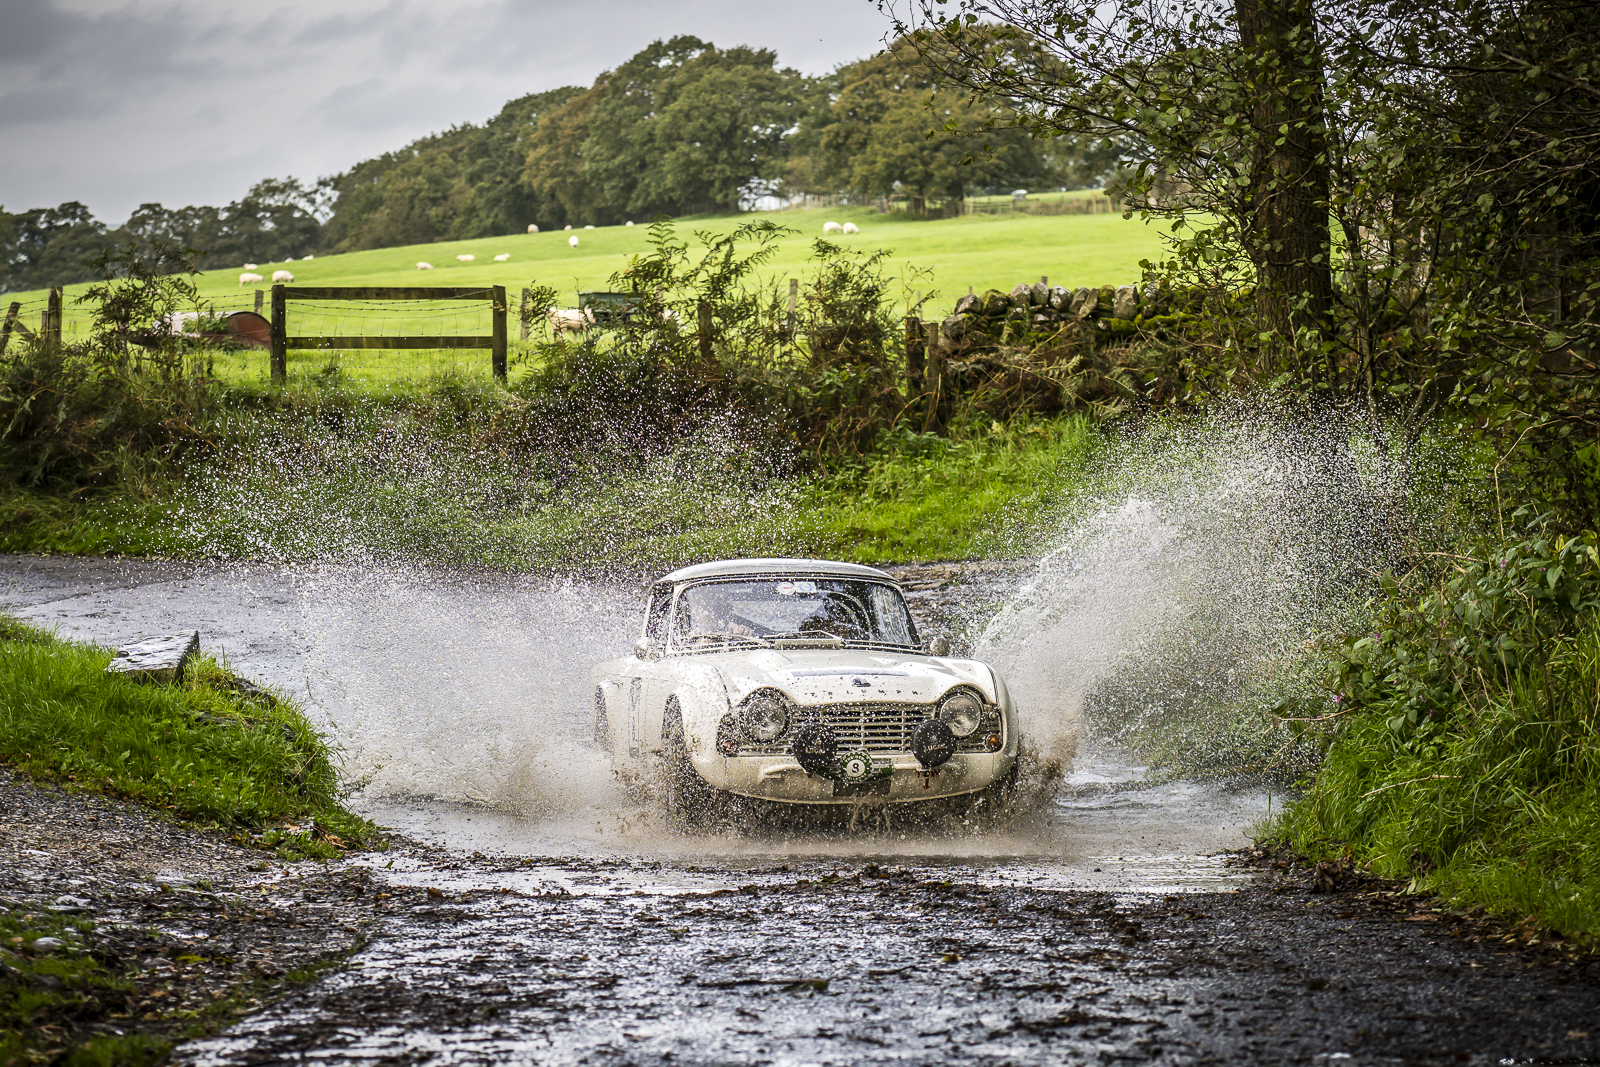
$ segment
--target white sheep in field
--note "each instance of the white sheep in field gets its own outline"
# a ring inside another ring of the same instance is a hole
[[[273,283],[293,283],[295,279],[293,274],[289,271],[285,270],[275,270],[272,276]]]
[[[569,224],[564,226],[564,231],[570,231],[573,227]]]
[[[248,272],[240,273],[239,280],[239,286],[250,284],[260,283],[264,281],[263,276],[257,273]]]
[[[547,321],[554,337],[559,339],[565,332],[584,333],[594,321],[593,312],[588,309],[564,309],[552,308],[547,313]]]
[[[630,227],[634,226],[634,223],[631,219],[625,222],[625,227]]]
[[[527,232],[531,234],[539,232],[539,227],[535,224],[530,224],[527,228]]]
[[[583,226],[585,230],[591,230],[595,229],[595,226],[591,224]]]
[[[291,256],[285,258],[284,262],[289,263],[295,262],[295,258]]]
[[[302,258],[305,262],[314,259],[314,255],[309,254]]]
[[[838,222],[832,221],[825,221],[823,228],[824,234],[842,232],[842,226]]]
[[[456,255],[456,258],[460,262],[475,262],[475,255],[471,254]]]
[[[576,249],[580,243],[578,235],[574,235],[568,238],[569,247]]]
[[[420,261],[415,264],[416,269],[420,271],[426,270],[430,271],[434,269],[432,264],[424,261]]]
[[[253,271],[257,269],[258,265],[254,263],[246,263],[243,265],[243,269],[249,271]]]
[[[495,262],[506,262],[511,258],[509,253],[503,253],[493,256]]]
[[[845,223],[842,228],[842,234],[858,234],[861,232],[859,228],[855,223],[851,222],[852,223]]]

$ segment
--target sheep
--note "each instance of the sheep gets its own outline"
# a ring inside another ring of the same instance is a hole
[[[252,284],[264,282],[263,276],[257,273],[249,272],[244,272],[239,275],[239,286],[241,287],[247,284]]]
[[[309,261],[314,259],[314,255],[310,254],[305,255],[307,256],[302,257],[304,261]]]
[[[433,264],[423,261],[419,261],[415,264],[417,270],[421,271],[426,270],[430,271],[434,269]]]
[[[842,232],[843,228],[838,222],[832,221],[828,221],[824,223],[823,230],[824,234]]]
[[[572,225],[568,224],[564,226],[564,231],[568,231],[572,230]]]
[[[842,228],[842,233],[847,234],[858,234],[861,232],[858,226],[852,222],[846,222]]]
[[[591,224],[583,226],[585,230],[591,230],[595,229],[595,226]]]
[[[625,222],[625,227],[630,227],[634,226],[634,223],[631,219]]]
[[[462,254],[455,257],[460,262],[475,262],[475,255],[471,254]]]
[[[506,262],[511,258],[509,253],[502,253],[494,256],[493,258],[495,262]]]
[[[252,271],[258,269],[258,265],[254,263],[248,263],[248,262],[243,265],[243,269],[248,271]]]
[[[553,308],[548,311],[546,317],[554,338],[559,339],[565,332],[584,333],[595,320],[591,309],[561,309]]]
[[[295,262],[295,258],[291,256],[285,258],[284,262],[289,263]]]
[[[578,235],[574,235],[568,238],[569,247],[576,249],[579,245],[580,241]]]
[[[289,271],[285,270],[275,270],[272,276],[273,283],[293,283],[295,279],[293,274]]]

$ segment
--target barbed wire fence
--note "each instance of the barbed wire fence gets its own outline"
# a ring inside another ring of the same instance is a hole
[[[505,287],[308,287],[276,284],[271,291],[271,377],[284,381],[288,350],[341,351],[383,349],[435,350],[490,349],[492,374],[503,382],[507,375],[507,300]]]
[[[169,327],[174,338],[242,341],[246,346],[266,349],[273,377],[283,380],[288,350],[311,350],[331,356],[356,351],[407,349],[422,355],[459,355],[466,349],[489,349],[491,372],[504,381],[506,369],[505,287],[348,287],[322,288],[276,285],[205,298],[196,309],[176,309]],[[89,342],[94,334],[94,308],[67,298],[61,289],[52,289],[44,295],[0,301],[0,354],[40,340],[67,345]],[[217,333],[215,325],[241,312],[262,316],[255,326]],[[286,294],[280,305],[272,299],[280,289]],[[281,335],[284,344],[275,350],[272,342]]]

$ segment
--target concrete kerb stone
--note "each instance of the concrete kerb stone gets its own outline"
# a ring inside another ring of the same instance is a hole
[[[189,635],[174,635],[147,639],[117,650],[115,656],[105,669],[107,673],[122,674],[135,680],[174,684],[180,682],[188,665],[199,652],[199,635],[197,631]]]

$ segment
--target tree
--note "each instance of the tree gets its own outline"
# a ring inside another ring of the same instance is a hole
[[[0,284],[0,291],[16,291],[79,282],[95,276],[94,261],[107,246],[106,226],[96,220],[85,205],[75,201],[62,204],[55,208],[38,208],[16,214],[0,213]]]
[[[1267,338],[1266,361],[1275,369],[1322,357],[1331,288],[1331,252],[1328,235],[1321,45],[1310,0],[1198,0],[1177,5],[1123,3],[1099,6],[1023,0],[962,0],[956,13],[945,13],[935,0],[918,0],[917,19],[897,25],[946,85],[1010,102],[1016,125],[1038,135],[1081,137],[1119,144],[1130,164],[1129,203],[1136,209],[1183,219],[1209,218],[1209,227],[1186,249],[1204,259],[1213,274],[1246,283],[1255,293],[1259,333]]]
[[[585,169],[584,148],[589,136],[591,114],[604,92],[608,76],[603,74],[589,90],[576,92],[562,104],[541,117],[529,137],[522,182],[536,195],[559,208],[559,221],[565,224],[600,224],[614,221],[615,217],[601,189],[589,179]]]
[[[457,237],[480,237],[524,232],[530,223],[551,226],[561,223],[560,206],[541,197],[522,180],[533,133],[541,118],[582,91],[571,86],[529,95],[508,102],[496,116],[466,139],[459,157],[460,177],[471,190],[454,230]]]
[[[937,68],[925,63],[910,43],[901,39],[883,53],[839,69],[830,106],[815,116],[817,152],[822,161],[818,176],[825,187],[858,189],[864,196],[886,196],[897,192],[960,201],[971,188],[1055,183],[1058,176],[1041,142],[1008,121],[1007,107],[989,98],[966,96],[946,86],[941,91]]]
[[[941,83],[939,67],[925,62],[912,42],[901,39],[881,54],[840,68],[831,79],[828,105],[814,111],[804,132],[815,160],[808,180],[815,191],[853,189],[868,197],[900,193],[960,201],[970,188],[1055,183],[1061,175],[1043,141],[1032,137],[1013,120],[1006,105],[987,96],[967,95]]]
[[[552,129],[538,132],[527,170],[531,182],[562,196],[564,201],[604,215],[592,221],[620,221],[622,217],[688,213],[738,207],[742,196],[754,184],[782,176],[786,153],[785,133],[795,123],[805,84],[797,71],[776,69],[773,51],[736,47],[724,50],[690,35],[653,43],[613,71],[602,75],[585,99],[573,102],[570,114],[552,117]]]
[[[305,188],[297,179],[267,179],[257,182],[243,198],[222,208],[201,205],[168,210],[158,203],[143,203],[113,237],[131,237],[148,245],[160,244],[199,250],[198,267],[206,269],[242,264],[247,261],[269,262],[291,257],[298,258],[321,249],[323,237],[318,190]]]
[[[563,221],[562,204],[525,183],[523,171],[530,144],[541,121],[581,91],[568,87],[514,99],[483,126],[467,124],[417,140],[404,148],[362,162],[325,183],[336,195],[324,243],[341,251],[523,232],[530,222],[548,226]]]
[[[1592,522],[1597,497],[1594,341],[1600,260],[1600,98],[1593,58],[1600,49],[1600,13],[1573,0],[1324,0],[1194,0],[1171,6],[1119,3],[1087,8],[1053,0],[964,0],[951,12],[932,0],[920,0],[902,28],[949,85],[1015,101],[1018,125],[1033,131],[1120,137],[1132,164],[1131,207],[1169,220],[1178,234],[1161,272],[1175,285],[1201,287],[1215,295],[1203,337],[1187,353],[1193,387],[1280,385],[1366,415],[1386,457],[1392,428],[1405,458],[1433,412],[1448,404],[1562,484],[1558,494]],[[1248,294],[1254,321],[1245,324],[1231,311]],[[1403,494],[1408,463],[1403,457],[1395,474]]]

